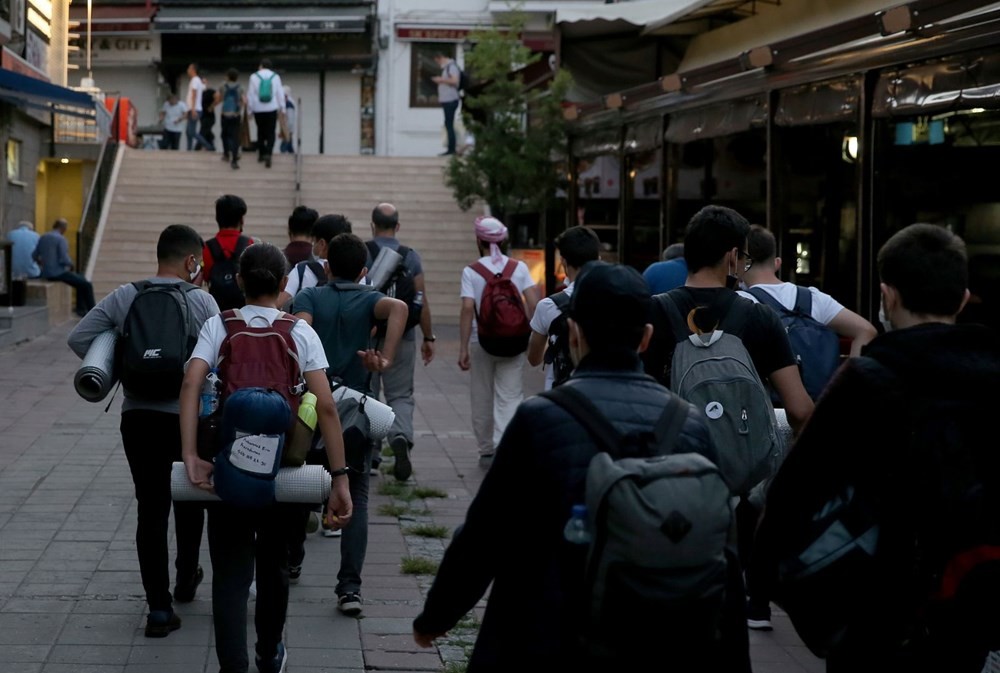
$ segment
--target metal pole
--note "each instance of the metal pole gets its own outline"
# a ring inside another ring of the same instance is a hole
[[[92,0],[87,0],[87,64],[88,78],[93,80],[91,62],[91,48],[92,26]]]

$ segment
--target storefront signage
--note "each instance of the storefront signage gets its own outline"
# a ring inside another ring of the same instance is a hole
[[[161,39],[159,35],[151,34],[147,36],[120,36],[102,35],[94,36],[91,49],[91,59],[94,64],[103,65],[147,65],[161,60]],[[85,49],[70,53],[69,58],[71,63],[83,63],[86,59],[86,53]]]
[[[396,31],[397,38],[401,40],[432,41],[450,41],[463,42],[474,29],[462,28],[409,27],[401,27],[397,26]]]
[[[367,18],[360,17],[343,17],[334,19],[314,18],[286,19],[268,19],[248,18],[197,20],[180,18],[156,19],[154,26],[157,31],[167,33],[288,33],[366,32]]]

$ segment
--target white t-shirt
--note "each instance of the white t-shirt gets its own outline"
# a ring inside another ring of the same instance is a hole
[[[297,350],[301,372],[307,372],[327,369],[328,363],[321,341],[311,326],[304,321],[298,320],[292,330],[291,335]],[[198,358],[208,363],[211,368],[219,365],[219,352],[226,335],[226,331],[221,315],[216,315],[206,321],[201,329],[198,341],[193,351],[190,359]],[[249,326],[262,326],[265,319],[269,326],[282,313],[276,309],[248,305],[240,309],[243,316]]]
[[[205,89],[204,81],[198,76],[194,76],[189,82],[187,98],[187,102],[191,104],[192,90],[194,93],[193,109],[197,112],[202,112],[202,95]]]
[[[812,297],[811,313],[814,320],[827,326],[844,307],[831,296],[813,287],[809,287]],[[792,283],[784,282],[777,284],[759,284],[751,287],[762,289],[775,298],[780,303],[790,310],[794,308],[797,292],[797,286]],[[755,302],[759,303],[753,295],[744,291],[738,291],[739,294]]]
[[[463,269],[460,297],[474,299],[476,313],[478,313],[482,296],[486,286],[486,280],[478,273],[468,266]],[[526,290],[536,285],[526,264],[519,260],[512,276],[512,282],[523,294]],[[502,260],[499,265],[495,265],[490,257],[482,257],[479,261],[494,273],[501,273],[508,262],[508,256],[502,256]],[[476,319],[473,319],[471,342],[478,343]]]
[[[549,296],[538,302],[530,324],[531,329],[535,332],[544,336],[549,336],[549,331],[551,324],[561,313]],[[545,390],[551,389],[554,379],[554,372],[552,367],[546,367],[545,384]],[[567,296],[571,296],[575,285],[572,281],[563,291]]]
[[[185,131],[186,117],[188,110],[187,105],[182,101],[178,100],[173,106],[168,101],[164,102],[162,109],[164,116],[163,124],[166,131],[174,132],[176,133]]]
[[[292,267],[288,275],[288,280],[284,291],[293,297],[302,290],[318,286],[318,280],[314,272],[306,265],[303,272],[301,286],[299,280],[299,273],[296,265]],[[321,258],[320,262],[326,267],[328,262]]]

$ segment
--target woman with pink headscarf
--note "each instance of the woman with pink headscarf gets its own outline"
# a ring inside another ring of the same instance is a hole
[[[481,301],[489,279],[498,276],[509,279],[522,295],[526,321],[530,321],[541,293],[524,262],[510,259],[506,254],[508,246],[508,231],[506,226],[495,217],[481,216],[475,220],[474,227],[480,259],[463,270],[461,283],[460,350],[458,365],[464,371],[471,371],[470,394],[473,426],[481,461],[487,464],[491,459],[507,425],[523,398],[523,375],[527,337],[518,351],[511,353],[488,346],[494,353],[490,352],[480,343],[476,318],[480,315]]]

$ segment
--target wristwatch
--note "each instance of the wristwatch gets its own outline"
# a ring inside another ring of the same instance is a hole
[[[435,342],[437,337],[433,335],[429,337],[428,336],[424,336],[423,340],[426,342]]]
[[[349,474],[350,468],[346,466],[345,467],[338,469],[330,471],[330,475],[334,478],[340,476]]]

